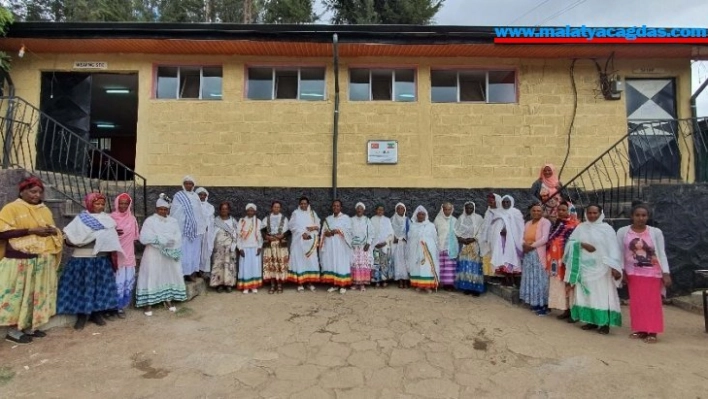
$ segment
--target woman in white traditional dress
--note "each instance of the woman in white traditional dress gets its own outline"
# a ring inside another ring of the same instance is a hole
[[[385,214],[385,210],[383,204],[377,204],[375,210],[376,214],[371,219],[372,228],[373,228],[372,234],[373,256],[374,260],[372,276],[372,283],[376,283],[376,287],[386,287],[389,281],[394,278],[394,273],[392,251],[392,244],[394,237],[394,232],[391,221]]]
[[[584,322],[583,330],[596,330],[601,334],[609,334],[610,326],[621,327],[622,319],[619,297],[616,289],[620,286],[623,270],[623,264],[615,231],[610,225],[604,222],[604,214],[600,205],[591,205],[586,208],[586,221],[578,225],[570,236],[566,245],[564,260],[566,267],[565,281],[575,288],[574,292],[575,296],[571,312],[572,319]]]
[[[231,216],[231,205],[227,202],[222,202],[219,207],[219,216],[214,220],[215,234],[214,251],[211,276],[210,277],[210,286],[215,287],[217,292],[222,293],[225,289],[229,294],[237,284],[237,266],[238,254],[236,250],[237,234],[236,230],[237,226],[237,220]]]
[[[407,238],[411,221],[406,215],[406,206],[400,202],[395,205],[395,212],[391,219],[391,223],[393,230],[392,256],[394,271],[394,278],[398,283],[398,287],[402,289],[408,287],[410,278],[409,267],[407,260]]]
[[[496,276],[496,271],[491,261],[493,251],[493,247],[497,242],[496,237],[498,236],[498,232],[493,232],[497,229],[492,224],[501,224],[502,220],[497,218],[497,214],[501,209],[501,196],[494,193],[489,193],[487,196],[487,208],[484,215],[484,223],[480,242],[484,276],[488,277],[492,277]]]
[[[485,291],[484,277],[479,243],[484,221],[482,217],[476,213],[476,206],[474,202],[470,201],[464,204],[464,211],[458,219],[455,228],[455,234],[461,247],[460,253],[458,258],[457,269],[455,279],[455,287],[459,290],[477,296]]]
[[[183,180],[182,190],[175,194],[170,213],[170,215],[178,221],[182,235],[182,250],[181,263],[184,277],[191,281],[195,281],[200,268],[202,248],[202,239],[206,232],[207,224],[199,197],[193,190],[196,182],[194,178],[190,176],[186,176]]]
[[[363,203],[359,202],[355,207],[356,215],[351,218],[352,232],[352,251],[351,271],[353,290],[358,288],[362,291],[366,290],[365,286],[371,284],[371,275],[373,267],[373,255],[372,251],[373,229],[370,219],[364,215],[366,207]]]
[[[211,271],[212,256],[214,248],[215,230],[214,226],[215,218],[215,209],[213,205],[208,202],[209,196],[209,192],[205,188],[201,187],[195,190],[201,202],[202,211],[206,225],[206,231],[202,238],[200,267],[199,270],[202,278],[208,278]]]
[[[453,216],[454,208],[450,202],[446,202],[441,207],[439,212],[434,221],[438,236],[438,243],[440,270],[440,285],[448,290],[454,287],[459,249],[459,244],[455,232],[455,226],[457,222],[457,218]]]
[[[418,291],[424,290],[426,292],[431,293],[433,289],[437,290],[440,285],[439,277],[440,273],[439,258],[437,245],[438,237],[434,223],[430,222],[427,210],[422,206],[418,206],[414,212],[408,235],[407,254],[407,260],[409,263],[411,285]]]
[[[296,284],[298,292],[304,292],[304,285],[309,285],[309,289],[314,292],[315,288],[314,283],[320,282],[320,270],[318,254],[319,240],[320,220],[316,213],[311,209],[309,199],[303,196],[299,200],[299,207],[292,214],[288,224],[288,228],[292,235],[292,242],[289,261],[289,275],[288,280]]]
[[[271,206],[271,212],[262,220],[262,227],[264,230],[264,240],[265,244],[263,252],[263,276],[264,282],[270,282],[270,287],[269,294],[277,293],[279,294],[283,293],[283,283],[287,280],[289,259],[288,242],[286,236],[288,232],[288,220],[286,216],[281,213],[282,203],[279,201],[274,201]]]
[[[509,195],[502,197],[500,210],[496,212],[492,221],[493,226],[491,233],[490,240],[494,240],[492,247],[493,248],[491,261],[496,270],[497,274],[505,276],[505,284],[511,286],[515,285],[515,277],[521,273],[521,258],[523,251],[523,241],[524,223],[523,216],[519,210],[514,207],[514,200]]]
[[[237,239],[237,245],[240,255],[237,287],[245,294],[251,293],[257,293],[263,282],[262,277],[262,263],[261,258],[263,242],[263,237],[261,233],[262,227],[261,221],[255,216],[257,209],[255,204],[249,203],[246,207],[246,216],[239,221],[237,230],[238,234]]]
[[[333,214],[327,217],[323,224],[321,241],[320,256],[322,263],[322,282],[332,285],[327,292],[333,292],[339,289],[340,294],[344,294],[352,282],[351,274],[352,242],[352,233],[351,218],[347,215],[342,213],[342,203],[339,199],[332,202],[332,208]]]
[[[156,204],[156,213],[145,220],[140,235],[140,242],[146,246],[141,260],[138,276],[136,294],[136,307],[145,307],[145,316],[152,316],[152,306],[163,302],[170,312],[176,312],[177,308],[173,305],[172,301],[185,301],[187,296],[180,263],[182,234],[177,220],[169,215],[170,204],[162,193]]]

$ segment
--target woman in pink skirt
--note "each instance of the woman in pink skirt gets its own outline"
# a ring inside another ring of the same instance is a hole
[[[630,301],[631,339],[643,339],[647,343],[656,343],[658,334],[664,332],[664,325],[662,303],[662,297],[665,293],[665,289],[671,285],[671,278],[665,250],[663,234],[661,230],[647,225],[649,211],[646,205],[640,204],[633,207],[631,215],[632,225],[621,228],[617,233],[618,241],[623,256],[625,276],[629,291]]]
[[[355,291],[358,287],[362,292],[366,290],[366,286],[371,283],[371,277],[374,259],[372,246],[373,236],[373,227],[369,218],[364,215],[365,207],[364,203],[358,202],[355,207],[356,214],[351,218],[352,234],[351,246],[353,251],[351,263],[351,271],[352,285]]]

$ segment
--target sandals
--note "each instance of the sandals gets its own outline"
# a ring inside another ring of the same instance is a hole
[[[630,340],[631,339],[640,339],[645,340],[643,339],[647,338],[648,334],[643,332],[636,332],[629,335]]]
[[[658,340],[656,335],[654,334],[649,334],[644,338],[644,342],[648,344],[653,344],[657,343]]]
[[[281,294],[283,293],[283,289],[282,284],[278,284],[277,287],[276,292],[277,294]]]
[[[587,331],[594,330],[598,328],[598,326],[593,324],[586,324],[581,327],[582,330]]]
[[[608,335],[610,331],[610,328],[607,324],[606,326],[602,326],[598,328],[597,332],[602,335]]]
[[[276,286],[272,285],[269,290],[268,293],[269,294],[274,294],[276,291],[275,287]]]

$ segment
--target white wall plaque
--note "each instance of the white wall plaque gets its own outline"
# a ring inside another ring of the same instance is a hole
[[[371,140],[367,142],[367,164],[398,164],[398,143],[394,140]]]
[[[644,67],[640,68],[636,68],[632,70],[633,73],[638,74],[662,74],[666,73],[666,70],[662,68]]]
[[[75,61],[74,64],[73,69],[96,69],[103,70],[108,69],[108,66],[107,62],[102,62],[80,61]]]

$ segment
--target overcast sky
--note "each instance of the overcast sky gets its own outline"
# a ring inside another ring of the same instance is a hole
[[[445,0],[445,4],[436,17],[435,24],[446,25],[468,25],[485,26],[526,25],[585,26],[639,26],[643,25],[665,27],[708,27],[708,1],[702,0],[622,0],[618,1],[602,0]],[[708,78],[708,62],[696,62],[693,66],[693,89]],[[699,115],[708,117],[708,88],[700,95],[698,103]],[[324,13],[324,7],[319,3],[317,13]],[[329,15],[324,15],[325,22],[329,20]]]

